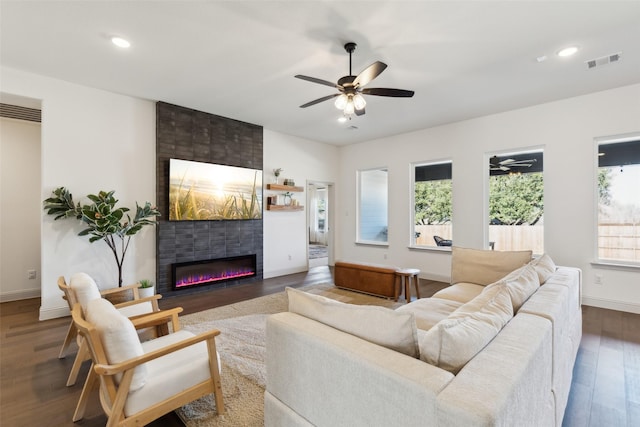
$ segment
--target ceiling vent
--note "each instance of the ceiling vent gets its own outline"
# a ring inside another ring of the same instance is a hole
[[[29,108],[8,104],[0,103],[0,117],[29,121],[41,123],[41,110],[37,109]]]
[[[587,61],[585,61],[586,66],[587,64],[587,69],[591,69],[620,61],[621,60],[622,52],[615,53],[605,56]]]

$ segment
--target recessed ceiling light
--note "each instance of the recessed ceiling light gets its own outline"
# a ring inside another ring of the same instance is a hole
[[[541,55],[536,58],[536,60],[538,63],[545,62],[543,61],[547,60],[547,56],[545,55]]]
[[[557,55],[561,57],[566,57],[574,55],[578,50],[578,46],[572,46],[561,49],[557,53]]]
[[[337,119],[337,121],[340,123],[345,123],[348,119],[346,118],[348,117],[342,116]]]
[[[124,48],[129,48],[130,46],[130,42],[127,40],[120,37],[112,37],[111,40],[113,44],[119,47]]]

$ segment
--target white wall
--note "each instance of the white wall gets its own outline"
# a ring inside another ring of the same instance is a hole
[[[265,184],[274,182],[273,170],[277,168],[285,169],[280,176],[280,183],[285,178],[293,178],[297,186],[305,188],[307,181],[334,182],[337,175],[338,147],[308,140],[264,129],[264,153],[263,163]],[[306,210],[289,212],[264,210],[264,277],[268,278],[307,270],[307,219]],[[307,199],[304,191],[294,195],[301,204],[305,204]],[[276,194],[265,189],[264,200],[267,196]]]
[[[40,123],[4,118],[0,118],[0,244],[0,301],[8,301],[40,296],[40,224],[41,220],[40,209],[41,204],[40,195],[40,138],[41,128]],[[27,270],[36,270],[35,279],[27,279]]]
[[[135,202],[155,201],[155,103],[73,84],[58,80],[2,67],[2,92],[42,100],[42,176],[40,200],[46,199],[57,186],[67,186],[77,200],[101,190],[115,190],[121,205],[135,209]],[[75,272],[83,271],[93,276],[102,288],[117,286],[117,268],[111,252],[103,242],[88,243],[87,238],[76,235],[82,229],[80,223],[73,220],[56,221],[42,212],[40,206],[33,206],[41,211],[41,267],[42,274],[40,319],[44,319],[65,315],[68,311],[55,282],[60,275],[68,277]],[[141,278],[155,278],[155,231],[148,227],[133,238],[124,265],[124,283],[132,283]]]
[[[640,312],[640,269],[603,268],[591,264],[595,257],[595,159],[594,138],[640,131],[640,84],[611,90],[461,122],[340,148],[340,184],[339,200],[342,209],[338,217],[341,255],[344,259],[386,263],[404,267],[414,267],[422,270],[422,277],[448,280],[450,276],[450,257],[449,252],[408,250],[410,227],[410,162],[450,158],[453,162],[453,241],[458,246],[481,248],[486,246],[486,152],[544,146],[545,210],[545,249],[558,264],[578,267],[583,270],[584,303],[627,311]],[[389,173],[389,248],[355,245],[356,170],[387,165]],[[603,275],[603,285],[594,285],[594,274]]]

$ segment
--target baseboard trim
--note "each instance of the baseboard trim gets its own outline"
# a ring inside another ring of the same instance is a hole
[[[626,302],[622,302],[615,300],[600,298],[587,297],[583,296],[582,300],[582,304],[584,305],[602,308],[631,313],[640,314],[640,304],[630,303]]]
[[[282,276],[292,274],[304,272],[308,271],[308,268],[305,266],[301,266],[299,267],[292,268],[290,269],[286,269],[268,272],[263,272],[263,276],[265,279],[270,278]]]
[[[64,317],[70,316],[70,312],[68,307],[62,307],[43,309],[43,307],[40,307],[39,316],[39,321],[47,320]]]
[[[35,298],[39,298],[41,294],[40,287],[36,289],[24,290],[4,292],[5,293],[0,294],[0,302],[7,302],[28,299]]]

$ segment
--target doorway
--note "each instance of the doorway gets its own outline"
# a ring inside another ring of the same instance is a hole
[[[333,185],[329,183],[312,181],[308,181],[307,185],[308,225],[308,264],[310,268],[330,265],[330,260],[332,252],[331,221],[330,213],[331,211],[331,202],[333,191]]]

